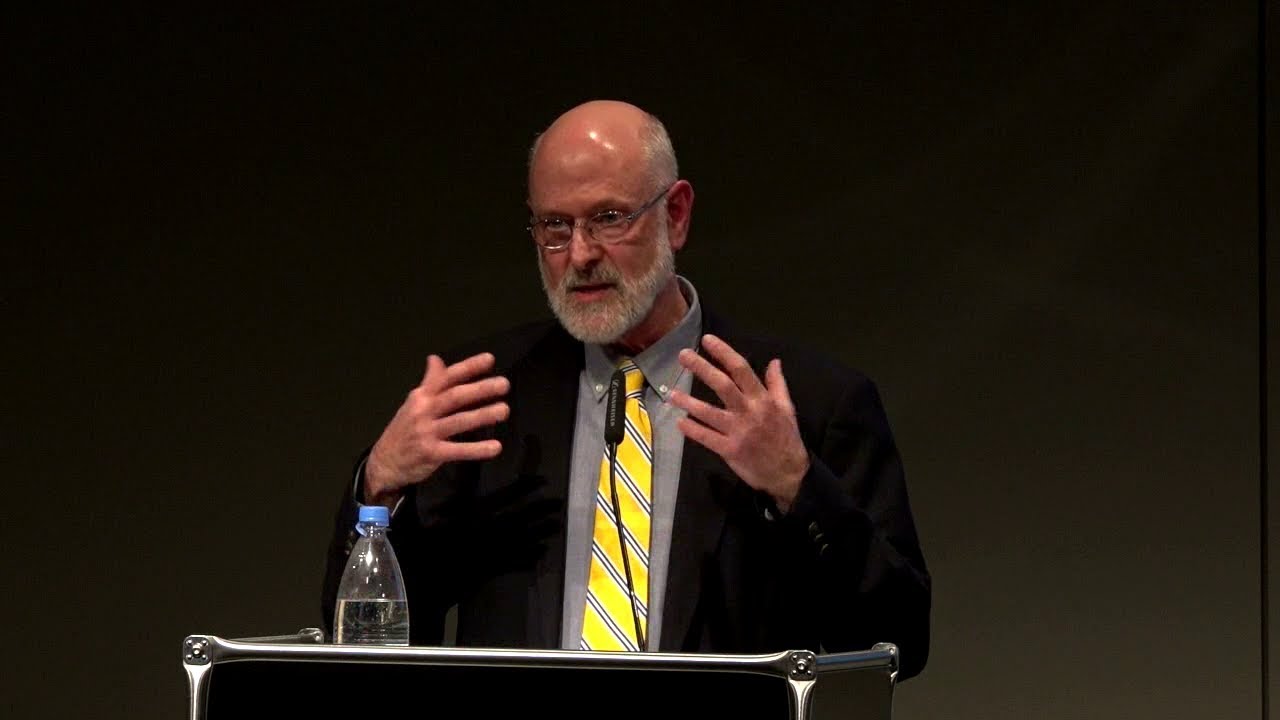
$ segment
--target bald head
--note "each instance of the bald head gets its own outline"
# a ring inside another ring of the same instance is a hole
[[[538,184],[552,175],[562,178],[598,176],[602,172],[612,173],[619,181],[633,180],[652,191],[669,185],[678,178],[678,169],[673,147],[664,126],[656,117],[629,103],[609,100],[597,100],[581,104],[562,114],[536,139],[529,153],[529,190],[532,197]]]

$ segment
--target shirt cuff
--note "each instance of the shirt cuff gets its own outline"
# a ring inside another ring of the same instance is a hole
[[[353,482],[353,500],[357,509],[366,505],[363,501],[363,485],[365,466],[367,462],[367,457],[360,462],[355,471]],[[399,509],[405,498],[403,492],[391,510],[391,515],[394,516]]]

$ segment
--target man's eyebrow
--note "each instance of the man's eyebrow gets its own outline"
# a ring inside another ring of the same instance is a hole
[[[616,211],[626,213],[632,210],[633,201],[627,199],[615,197],[610,197],[598,201],[588,206],[583,217],[589,217],[607,211]],[[571,213],[554,210],[540,212],[532,212],[534,217],[543,218],[568,218],[573,217]]]
[[[626,211],[631,203],[629,200],[620,198],[610,198],[596,203],[590,206],[589,212],[593,214],[605,211]]]

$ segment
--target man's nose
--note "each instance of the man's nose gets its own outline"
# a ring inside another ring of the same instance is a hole
[[[601,254],[600,246],[590,235],[585,226],[575,225],[569,243],[568,250],[570,263],[576,268],[583,268],[589,266],[598,260]]]

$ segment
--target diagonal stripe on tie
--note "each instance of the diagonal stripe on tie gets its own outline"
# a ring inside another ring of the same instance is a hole
[[[647,440],[641,435],[641,432],[629,418],[625,420],[624,428],[627,436],[634,444],[632,449],[638,449],[640,453],[644,456],[646,462],[652,465],[652,451],[648,444]]]
[[[626,490],[638,508],[646,514],[651,514],[651,506],[647,498],[629,474],[619,472],[616,477],[624,483]]]
[[[626,586],[626,579],[622,573],[599,546],[593,543],[593,553],[594,559],[609,575],[615,586],[607,589],[616,590],[620,599],[624,604],[629,602]],[[612,606],[614,597],[610,594],[600,599],[606,604]],[[647,616],[647,608],[644,603],[639,603],[638,608],[642,616]]]
[[[651,504],[648,495],[648,483],[644,477],[636,478],[632,476],[636,468],[628,468],[619,463],[615,478],[618,490],[618,497],[626,530],[635,538],[641,542],[647,556],[648,539],[650,534]],[[602,507],[611,523],[616,523],[610,496],[604,492],[597,492],[597,501]],[[606,467],[601,472],[608,472]]]
[[[584,624],[584,637],[592,647],[603,650],[625,650],[634,651],[639,648],[633,638],[633,633],[618,625],[612,616],[610,611],[603,606],[589,589],[587,599],[587,611]]]
[[[627,497],[620,496],[620,503],[625,500],[629,504],[623,508],[624,515],[631,517],[630,513],[639,512],[648,517],[651,513],[651,504],[649,500],[649,488],[643,486],[645,478],[633,478],[625,466],[619,465],[616,472],[616,479],[621,481],[620,490],[625,489]],[[612,511],[609,518],[613,519]],[[643,523],[637,527],[643,528]]]
[[[611,627],[626,637],[634,638],[634,620],[631,608],[631,599],[627,591],[624,579],[617,583],[612,575],[594,577],[594,586],[589,589],[589,594],[599,607],[606,611]],[[647,617],[647,609],[639,614],[642,621]]]
[[[618,545],[617,529],[613,521],[612,514],[603,498],[597,496],[597,512],[595,522],[602,527],[608,527],[607,532],[602,533],[593,540],[593,547],[599,547],[608,559],[619,572],[624,572],[621,552]],[[647,597],[647,576],[649,559],[647,549],[641,547],[629,528],[623,528],[632,565],[633,579],[641,600]],[[590,570],[595,571],[596,567],[593,563]]]
[[[606,538],[597,537],[596,542],[602,545],[610,553],[610,557],[620,556],[617,543],[617,534],[616,523],[608,500],[597,494],[597,523],[607,523],[610,536]],[[645,534],[650,530],[648,524],[636,522],[634,527],[624,527],[623,530],[627,543],[629,553],[639,553],[638,561],[647,569],[649,561],[648,548],[642,545],[636,533]]]

